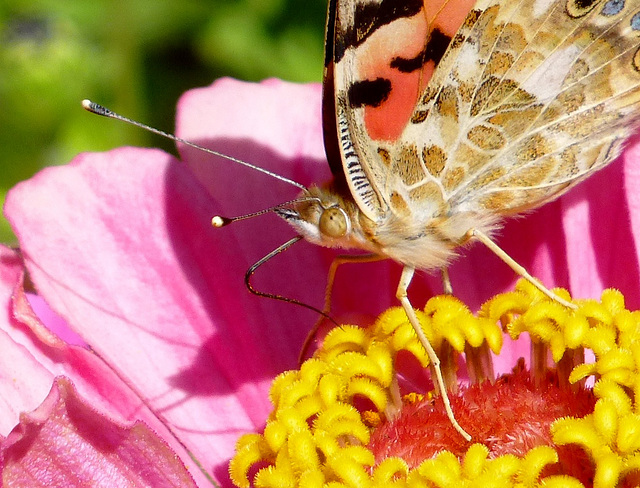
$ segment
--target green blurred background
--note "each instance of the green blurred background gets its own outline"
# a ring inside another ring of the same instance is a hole
[[[192,87],[208,85],[216,78],[226,76],[249,80],[277,77],[293,81],[320,81],[322,71],[323,34],[326,0],[125,0],[59,1],[0,0],[0,199],[15,182],[28,178],[44,166],[68,163],[80,151],[100,151],[123,145],[159,146],[175,153],[172,143],[124,124],[86,115],[80,105],[81,99],[90,98],[128,116],[162,129],[173,131],[176,102],[181,93]],[[0,221],[0,242],[13,244],[16,240],[3,217]]]

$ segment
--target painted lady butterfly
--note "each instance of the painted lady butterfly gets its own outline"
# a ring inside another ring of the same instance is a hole
[[[479,239],[518,272],[550,296],[572,307],[534,280],[490,239],[503,218],[537,207],[556,198],[615,158],[640,121],[640,0],[420,0],[330,0],[327,26],[324,101],[325,145],[334,180],[329,186],[308,188],[299,201],[275,210],[308,240],[324,246],[362,249],[377,257],[393,259],[404,266],[397,295],[432,362],[432,370],[454,426],[467,437],[451,412],[436,354],[423,333],[406,293],[415,270],[446,268],[460,246]]]

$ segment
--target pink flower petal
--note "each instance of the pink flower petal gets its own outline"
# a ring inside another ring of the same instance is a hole
[[[0,436],[6,436],[18,423],[21,412],[30,411],[39,406],[49,391],[56,376],[64,375],[73,381],[83,399],[122,423],[140,419],[160,434],[181,457],[199,484],[206,483],[206,479],[184,448],[158,419],[141,401],[140,397],[131,390],[113,370],[92,352],[84,348],[68,345],[49,332],[31,309],[22,286],[22,262],[17,253],[0,245],[0,302],[4,303],[5,315],[0,316],[0,345],[2,352],[0,356]]]
[[[302,85],[271,79],[258,84],[223,78],[214,82],[211,86],[190,90],[183,95],[178,104],[176,131],[179,136],[225,154],[259,166],[305,184],[322,183],[331,177],[325,158],[322,131],[321,98],[321,86],[317,84]],[[290,194],[296,196],[298,190],[251,169],[241,168],[235,163],[220,159],[180,144],[180,152],[184,160],[208,189],[228,207],[235,206],[241,212],[246,212],[246,203],[261,202],[276,191],[278,195]]]
[[[95,411],[79,398],[68,379],[59,378],[41,406],[32,413],[22,415],[20,424],[11,432],[2,448],[3,469],[2,474],[3,486],[36,488],[53,486],[82,487],[98,484],[102,486],[177,487],[196,486],[188,472],[168,446],[147,426],[139,421],[130,427],[120,426]]]
[[[41,318],[46,327],[67,343],[86,347],[87,345],[80,336],[70,329],[67,323],[53,311],[41,296],[37,295],[29,295],[28,298],[30,304],[36,315]]]
[[[638,261],[637,239],[640,234],[635,234],[631,224],[630,206],[626,203],[628,197],[635,198],[640,188],[630,180],[625,181],[627,169],[638,165],[639,159],[632,156],[633,152],[628,152],[626,156],[586,181],[564,197],[562,201],[564,217],[563,221],[566,240],[568,265],[571,272],[569,276],[571,289],[577,297],[594,297],[604,288],[614,287],[620,289],[625,294],[627,305],[635,309],[640,305],[640,271]]]
[[[238,297],[230,293],[220,270],[232,261],[233,249],[215,242],[215,230],[209,225],[212,203],[185,166],[157,150],[123,149],[108,153],[79,156],[70,166],[49,169],[15,188],[8,198],[6,211],[19,236],[25,259],[34,282],[43,297],[139,394],[157,414],[161,416],[209,472],[221,480],[226,478],[226,465],[238,435],[261,425],[270,408],[267,399],[268,384],[274,375],[286,368],[282,363],[288,359],[294,366],[296,351],[288,345],[287,334],[297,323],[260,334],[264,325],[250,303],[257,301],[244,292]]]

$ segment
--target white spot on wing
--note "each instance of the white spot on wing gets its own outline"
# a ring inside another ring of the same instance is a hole
[[[459,50],[456,60],[456,73],[460,79],[467,81],[472,80],[474,76],[477,76],[478,68],[477,69],[478,61],[478,56],[477,47],[470,43],[464,43]]]
[[[538,18],[547,12],[550,7],[555,3],[555,0],[536,0],[533,5],[533,13],[534,17]]]
[[[580,52],[579,46],[569,46],[563,49],[558,49],[545,59],[545,60],[521,86],[525,90],[543,100],[547,100],[556,96],[560,90],[564,80]]]

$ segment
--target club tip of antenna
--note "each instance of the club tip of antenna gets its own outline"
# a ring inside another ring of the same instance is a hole
[[[83,108],[88,111],[95,114],[100,115],[107,115],[109,111],[104,107],[88,99],[84,99],[81,103]]]
[[[234,221],[233,220],[233,219],[228,218],[217,215],[211,219],[211,223],[213,227],[218,228],[224,227]]]

